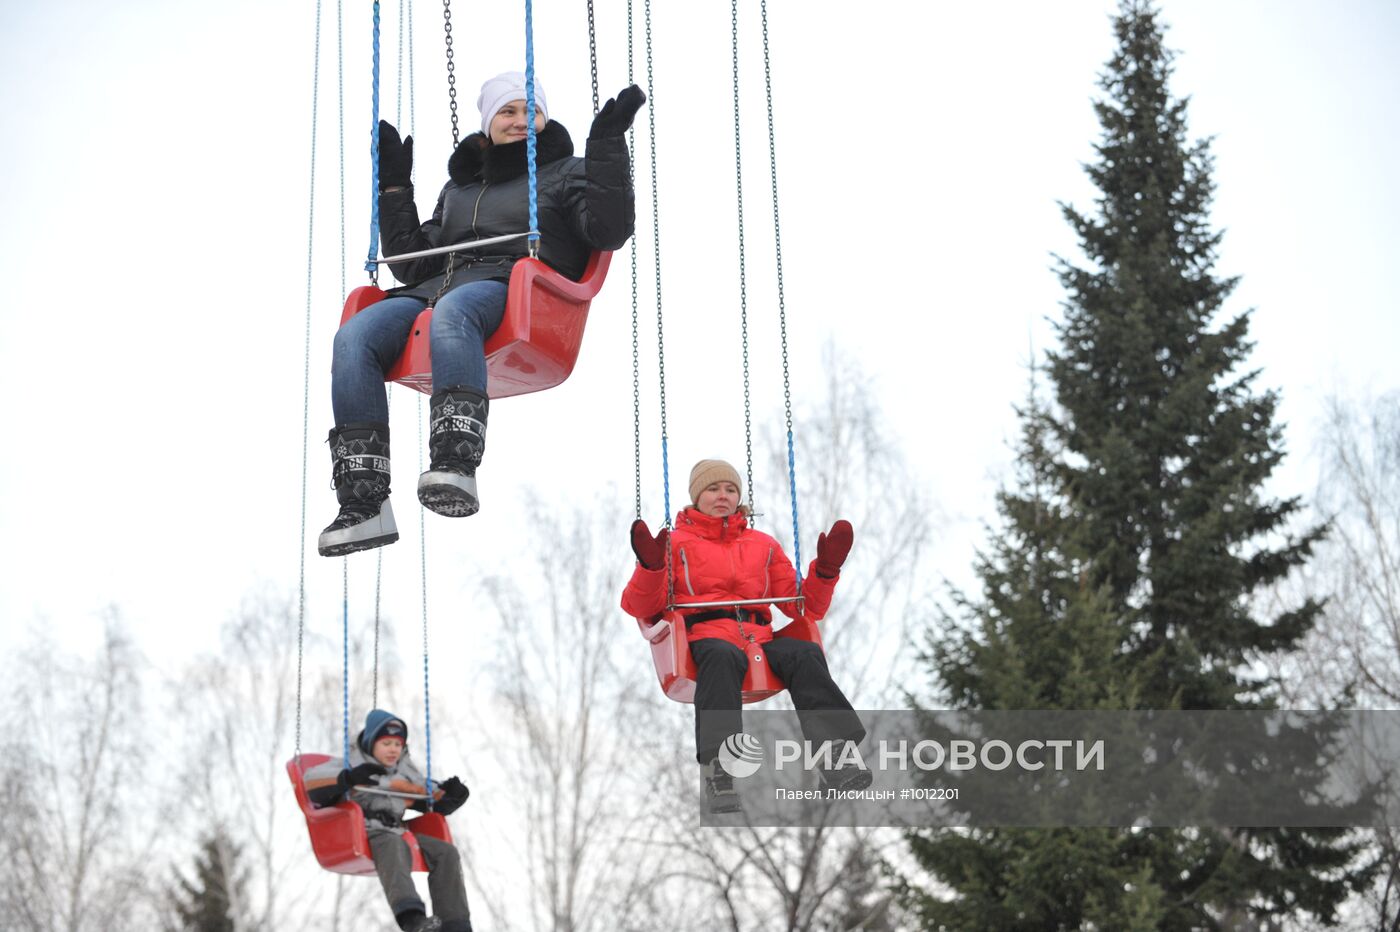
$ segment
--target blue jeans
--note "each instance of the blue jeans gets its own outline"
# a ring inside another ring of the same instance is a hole
[[[336,425],[388,422],[388,406],[384,375],[402,352],[417,317],[428,303],[422,298],[404,296],[387,298],[367,307],[344,324],[335,334],[332,367],[332,403]],[[509,286],[498,281],[479,281],[457,286],[439,299],[434,311],[430,336],[434,390],[463,387],[486,393],[487,371],[484,350],[485,340],[501,325]]]

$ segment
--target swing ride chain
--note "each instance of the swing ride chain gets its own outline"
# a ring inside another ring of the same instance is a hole
[[[306,592],[307,486],[309,451],[309,381],[312,309],[313,305],[312,278],[314,245],[316,139],[317,139],[322,8],[321,1],[317,0],[313,68],[313,100],[311,124],[311,145],[308,228],[306,312],[305,317],[303,389],[303,430],[301,512],[299,543],[300,562],[299,570],[297,641],[297,676],[295,730],[295,754],[299,759],[301,750],[304,641],[306,609]]]
[[[659,183],[657,175],[654,74],[651,10],[651,0],[645,0],[644,13],[647,78],[647,99],[653,103],[647,108],[649,131],[650,163],[652,182],[652,211],[656,282],[659,382],[660,392],[660,411],[663,469],[663,490],[665,506],[665,527],[671,527],[671,520],[664,354],[664,333],[662,309],[662,270],[659,222]]]
[[[378,708],[377,691],[380,651],[381,607],[381,596],[383,552],[381,547],[377,553],[376,570],[374,635],[372,686],[372,695],[371,708]]]
[[[372,84],[371,149],[371,224],[370,243],[364,269],[369,273],[371,286],[378,287],[378,265],[376,261],[379,245],[379,206],[378,195],[380,176],[380,158],[378,126],[380,113],[380,4],[376,1],[373,5],[372,54]]]
[[[403,127],[402,114],[404,43],[404,19],[405,15],[404,0],[399,0],[397,45],[396,105],[395,122],[397,126]]]
[[[587,11],[591,82],[593,111],[596,116],[600,108],[597,63],[596,35],[594,5],[593,0],[587,0]]]
[[[640,386],[639,327],[639,293],[637,251],[637,236],[629,237],[631,265],[631,325],[632,347],[632,387],[634,422],[634,478],[635,518],[640,519],[642,515],[641,470]],[[627,0],[627,63],[628,85],[634,84],[634,34],[633,1]],[[635,131],[629,127],[627,135],[629,176],[635,187]]]
[[[739,291],[741,314],[741,329],[747,489],[751,513],[754,507],[753,463],[751,417],[751,396],[746,281],[746,258],[742,172],[738,38],[738,0],[731,0],[731,41],[733,88],[734,136],[738,227]]]
[[[450,0],[443,0],[446,53],[453,145],[454,152],[459,143],[459,124],[457,102],[457,94],[455,86],[455,71],[450,4]]]
[[[428,791],[428,811],[432,811],[432,784],[431,725],[429,701],[428,634],[428,593],[426,539],[426,522],[419,520],[421,617],[423,648],[424,680],[424,706],[426,773],[426,784]],[[418,397],[418,467],[421,474],[424,467],[423,461],[426,444],[424,433],[425,413],[423,409],[423,397],[420,393]]]
[[[792,426],[792,405],[781,246],[775,136],[767,5],[767,0],[761,0],[761,10],[771,187],[775,233],[776,272],[783,370],[785,417],[786,422],[790,489],[794,543],[794,565],[797,569],[798,592],[801,593],[801,556],[795,471],[795,453]]]

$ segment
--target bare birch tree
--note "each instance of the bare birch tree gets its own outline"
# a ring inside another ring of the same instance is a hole
[[[1283,699],[1294,708],[1320,708],[1341,704],[1364,709],[1400,709],[1400,393],[1348,401],[1335,396],[1328,401],[1326,420],[1316,448],[1322,466],[1315,500],[1331,529],[1307,571],[1288,581],[1284,598],[1307,594],[1327,601],[1323,617],[1302,649],[1274,670]],[[1376,831],[1376,856],[1382,864],[1375,885],[1348,909],[1347,928],[1400,931],[1400,833],[1393,827]]]
[[[365,916],[384,910],[376,881],[328,874],[317,867],[285,768],[294,748],[298,709],[296,690],[296,615],[289,600],[263,592],[250,595],[222,629],[220,651],[193,659],[171,690],[186,741],[182,783],[187,787],[183,837],[192,860],[201,832],[211,825],[222,825],[244,853],[249,873],[248,896],[230,903],[238,932],[269,932],[321,918],[333,932],[363,928]],[[307,634],[303,662],[304,695],[300,707],[303,750],[340,754],[342,714],[340,644]],[[367,708],[371,689],[367,676],[352,677],[354,708]],[[368,670],[361,632],[351,644],[352,670]]]
[[[153,927],[150,864],[160,834],[156,831],[166,788],[158,780],[166,762],[145,718],[140,679],[143,661],[113,610],[94,658],[75,657],[43,634],[17,656],[9,672],[9,707],[24,712],[7,724],[0,782],[3,787],[6,817],[0,820],[0,842],[7,854],[0,882],[0,928],[56,932],[115,932]]]
[[[499,830],[468,843],[468,865],[480,865],[487,852],[510,851],[523,870],[523,897],[518,889],[486,896],[485,908],[498,927],[574,932],[654,927],[657,889],[639,851],[661,827],[645,803],[658,754],[670,743],[658,723],[661,700],[645,666],[646,646],[629,628],[617,604],[630,564],[620,501],[599,502],[587,510],[567,511],[534,499],[529,506],[528,524],[546,530],[536,538],[536,562],[527,581],[495,575],[484,583],[498,620],[498,653],[492,683],[503,721],[482,723],[497,739],[492,742],[516,790],[507,799],[483,800]],[[521,918],[507,897],[529,913]],[[480,886],[488,883],[473,866]]]

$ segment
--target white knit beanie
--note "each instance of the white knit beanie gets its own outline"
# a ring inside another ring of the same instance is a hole
[[[501,108],[513,100],[526,100],[526,78],[524,73],[511,71],[499,74],[483,83],[477,103],[481,116],[481,131],[489,137],[491,121]],[[537,75],[534,80],[535,105],[537,112],[543,114],[547,122],[549,118],[545,90]]]

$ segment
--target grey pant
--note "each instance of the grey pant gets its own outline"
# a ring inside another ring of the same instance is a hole
[[[435,838],[418,836],[417,840],[428,867],[428,884],[434,915],[441,919],[446,932],[470,932],[469,913],[459,853],[454,846]],[[413,884],[411,873],[412,859],[408,846],[398,833],[370,826],[368,833],[374,863],[388,902],[396,918],[408,910],[427,911]]]

